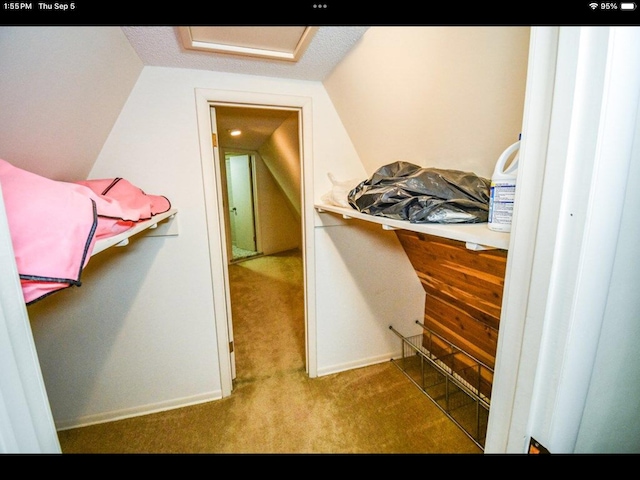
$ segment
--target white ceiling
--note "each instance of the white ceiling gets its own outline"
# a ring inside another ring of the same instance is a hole
[[[293,114],[293,110],[280,110],[261,108],[218,106],[215,110],[219,145],[228,151],[241,151],[246,150],[257,151],[280,125]],[[230,135],[231,129],[241,129],[242,135],[235,137]]]
[[[164,26],[135,26],[121,28],[145,66],[157,66],[194,69],[305,80],[322,81],[354,46],[369,27],[351,27],[331,26],[318,28],[301,58],[296,62],[235,55],[224,53],[198,51],[185,49],[181,40],[180,27]],[[236,27],[239,35],[244,39],[247,29],[254,29],[260,27]],[[273,36],[265,36],[265,40],[274,43]],[[229,43],[231,33],[228,28],[225,34]]]
[[[135,26],[121,28],[145,66],[183,68],[314,81],[322,81],[355,45],[369,27],[320,27],[314,30],[311,40],[303,47],[301,56],[297,61],[263,58],[252,55],[244,55],[196,50],[185,47],[183,40],[185,29],[180,27]],[[227,149],[257,150],[291,112],[253,108],[230,107],[216,109],[219,145]],[[267,35],[263,27],[225,27],[221,30],[207,33],[200,26],[194,34],[201,38],[209,34],[219,42],[232,44],[237,33],[237,44],[242,47],[260,48],[263,41],[264,48],[285,50],[284,45],[291,45],[292,40],[288,37],[293,30],[270,27]],[[239,127],[245,133],[240,137],[229,137],[228,130]]]

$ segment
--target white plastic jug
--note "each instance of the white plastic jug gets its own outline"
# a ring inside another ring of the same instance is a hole
[[[494,172],[491,180],[488,225],[489,229],[501,232],[510,232],[513,213],[518,163],[518,157],[520,145],[520,140],[507,148],[500,156],[496,164]],[[505,171],[505,167],[515,152],[515,156]]]

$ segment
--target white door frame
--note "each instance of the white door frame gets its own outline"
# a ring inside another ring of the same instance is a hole
[[[305,291],[306,369],[310,377],[317,377],[316,323],[315,314],[315,286],[313,222],[307,219],[313,219],[313,188],[312,143],[311,139],[312,123],[311,98],[251,92],[206,89],[196,89],[196,106],[200,144],[206,217],[210,255],[215,319],[220,370],[222,396],[227,397],[232,393],[233,365],[229,350],[229,343],[232,336],[232,331],[230,326],[231,310],[228,280],[228,260],[225,246],[226,228],[223,217],[220,213],[224,205],[222,197],[224,193],[218,186],[216,170],[219,166],[216,161],[218,149],[212,144],[210,107],[223,104],[230,106],[298,109],[300,113],[299,130],[301,157],[302,236]]]
[[[517,196],[510,245],[491,407],[485,449],[487,453],[526,453],[530,437],[534,437],[554,453],[570,453],[574,451],[590,383],[611,273],[624,197],[625,172],[629,162],[634,140],[633,129],[638,107],[640,29],[625,27],[539,27],[532,30]],[[606,203],[600,200],[606,191]]]
[[[0,269],[1,273],[0,278],[0,454],[31,453],[61,453],[61,450],[43,379],[17,269],[2,193],[0,185]]]

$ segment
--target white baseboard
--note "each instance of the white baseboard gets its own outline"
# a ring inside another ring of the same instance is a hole
[[[175,399],[170,401],[136,407],[128,409],[109,412],[93,415],[89,415],[71,419],[61,420],[55,420],[56,430],[60,431],[104,423],[175,409],[222,399],[222,390],[216,391],[185,398]],[[318,371],[318,377],[329,375],[358,368],[369,366],[389,361],[400,357],[402,353],[398,351],[352,362],[326,367]]]
[[[190,397],[175,399],[170,401],[147,405],[121,410],[92,415],[85,416],[77,418],[55,421],[57,431],[61,431],[76,428],[115,421],[159,412],[204,403],[211,401],[222,399],[222,390],[216,391]]]
[[[397,351],[381,355],[347,363],[335,365],[318,369],[318,377],[324,376],[354,369],[373,365],[389,361],[401,357],[401,351]]]

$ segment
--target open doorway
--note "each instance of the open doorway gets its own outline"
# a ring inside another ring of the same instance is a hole
[[[225,152],[226,185],[228,206],[229,224],[230,259],[231,263],[245,260],[260,255],[256,226],[257,199],[255,193],[256,186],[255,169],[255,155],[244,153]]]
[[[232,395],[235,373],[235,358],[233,344],[233,326],[228,279],[229,262],[224,238],[227,228],[224,219],[224,200],[220,183],[221,174],[219,162],[220,154],[218,136],[227,132],[217,123],[215,111],[221,107],[260,109],[271,111],[284,110],[297,113],[297,133],[295,137],[298,143],[295,150],[300,157],[296,163],[299,170],[297,177],[300,184],[302,245],[304,304],[304,331],[305,369],[309,377],[317,378],[317,341],[315,305],[315,264],[311,254],[314,250],[313,198],[312,140],[313,120],[311,109],[311,98],[306,96],[276,95],[251,92],[210,89],[196,89],[196,107],[198,118],[204,193],[207,216],[207,234],[212,276],[213,295],[216,300],[213,305],[220,376],[220,391],[222,398]],[[272,228],[275,234],[279,233],[280,228]],[[257,228],[261,229],[259,222]]]
[[[227,316],[233,386],[264,373],[270,366],[274,369],[306,368],[307,357],[306,344],[305,278],[303,257],[302,186],[302,170],[300,138],[300,109],[237,106],[212,104],[210,108],[214,139],[213,153],[223,221],[222,249],[226,252],[225,270],[226,310]],[[242,130],[241,135],[231,136],[231,130]],[[277,352],[276,356],[270,356],[265,352]]]

